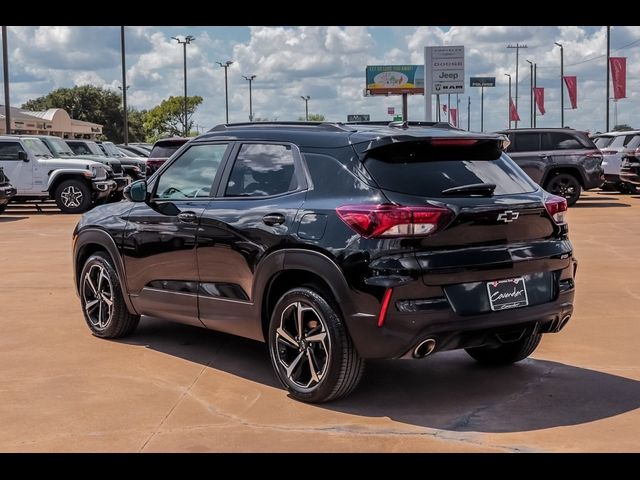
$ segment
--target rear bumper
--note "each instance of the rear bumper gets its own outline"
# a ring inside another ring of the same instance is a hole
[[[620,175],[620,180],[637,185],[640,185],[640,162],[632,162],[634,163],[627,164],[622,167]]]
[[[618,174],[605,174],[605,182],[607,182],[615,184],[621,181],[620,175]]]
[[[597,167],[599,168],[595,169],[587,174],[584,179],[584,186],[585,190],[587,190],[601,187],[605,183],[606,176],[602,167]]]
[[[360,355],[365,358],[400,358],[409,355],[421,341],[431,338],[436,341],[436,351],[458,349],[490,343],[495,332],[510,327],[524,326],[540,333],[556,332],[565,325],[573,310],[577,261],[571,256],[564,260],[562,266],[557,262],[546,264],[550,269],[535,269],[553,276],[553,282],[530,283],[530,306],[502,311],[491,311],[488,306],[488,299],[480,296],[477,282],[433,285],[425,285],[418,279],[394,288],[388,310],[382,326],[378,326],[378,315],[369,307],[368,313],[356,312],[345,312],[345,319],[351,337]],[[474,271],[473,276],[482,283],[490,277],[495,279],[508,278],[521,275],[518,269],[510,269],[513,273],[491,269],[483,272]],[[537,261],[525,262],[532,265]]]

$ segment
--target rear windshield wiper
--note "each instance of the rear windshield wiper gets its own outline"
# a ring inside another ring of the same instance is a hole
[[[440,194],[447,195],[451,195],[460,193],[464,193],[474,195],[491,196],[496,188],[496,184],[484,183],[480,183],[476,184],[472,184],[454,187],[443,190]]]

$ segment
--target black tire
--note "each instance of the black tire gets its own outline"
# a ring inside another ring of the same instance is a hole
[[[88,185],[83,181],[79,179],[70,179],[62,182],[57,186],[54,195],[54,199],[59,209],[64,213],[82,213],[88,210],[92,205],[91,191]]]
[[[319,403],[337,399],[352,392],[361,379],[364,369],[364,361],[358,354],[346,329],[340,313],[332,298],[309,287],[300,287],[288,291],[279,300],[275,306],[271,315],[269,330],[269,349],[273,367],[279,380],[293,398],[306,402]],[[302,311],[302,335],[296,335],[298,308]],[[315,379],[311,372],[314,367]]]
[[[103,252],[98,252],[90,257],[84,264],[79,280],[81,305],[85,320],[94,336],[105,338],[119,338],[129,335],[135,331],[139,322],[140,316],[131,314],[125,304],[120,280],[109,256]],[[101,291],[113,303],[110,307],[103,296],[101,301],[95,291]],[[101,281],[97,276],[101,270],[104,275]],[[99,304],[89,305],[97,299]],[[106,319],[104,313],[106,309]],[[105,280],[107,284],[105,289]]]
[[[109,195],[107,202],[110,203],[114,203],[119,202],[124,199],[123,191],[124,190],[113,193],[110,197]]]
[[[508,365],[523,360],[532,354],[539,344],[542,336],[541,334],[534,334],[513,342],[505,343],[496,347],[489,347],[489,346],[469,348],[465,349],[470,356],[480,363],[491,365]]]
[[[636,185],[626,182],[619,182],[616,186],[617,190],[622,193],[627,194],[634,194],[638,193]]]
[[[572,174],[568,173],[555,173],[546,182],[544,188],[549,192],[555,195],[563,197],[567,200],[568,206],[573,206],[578,200],[580,196],[582,188],[578,178]]]
[[[0,214],[2,214],[5,210],[7,206],[7,204],[3,204],[1,205],[0,206]]]

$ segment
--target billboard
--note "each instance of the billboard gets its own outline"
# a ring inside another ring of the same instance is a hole
[[[366,85],[365,96],[376,95],[403,94],[424,94],[424,67],[421,65],[375,65],[366,67]]]
[[[473,87],[495,87],[496,78],[494,77],[470,77],[470,86]]]
[[[456,94],[464,93],[464,46],[444,46],[440,47],[425,47],[425,69],[427,77],[426,79],[431,87],[431,94]]]
[[[347,115],[347,121],[350,122],[369,122],[370,120],[370,115],[368,114],[351,114]]]

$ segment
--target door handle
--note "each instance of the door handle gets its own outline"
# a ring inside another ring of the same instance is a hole
[[[284,215],[276,213],[274,214],[268,214],[263,217],[263,222],[267,225],[271,226],[283,224],[284,223],[286,219],[285,219]]]
[[[192,223],[196,221],[197,220],[197,216],[195,212],[190,211],[186,211],[178,214],[177,216],[180,221],[186,223]]]

